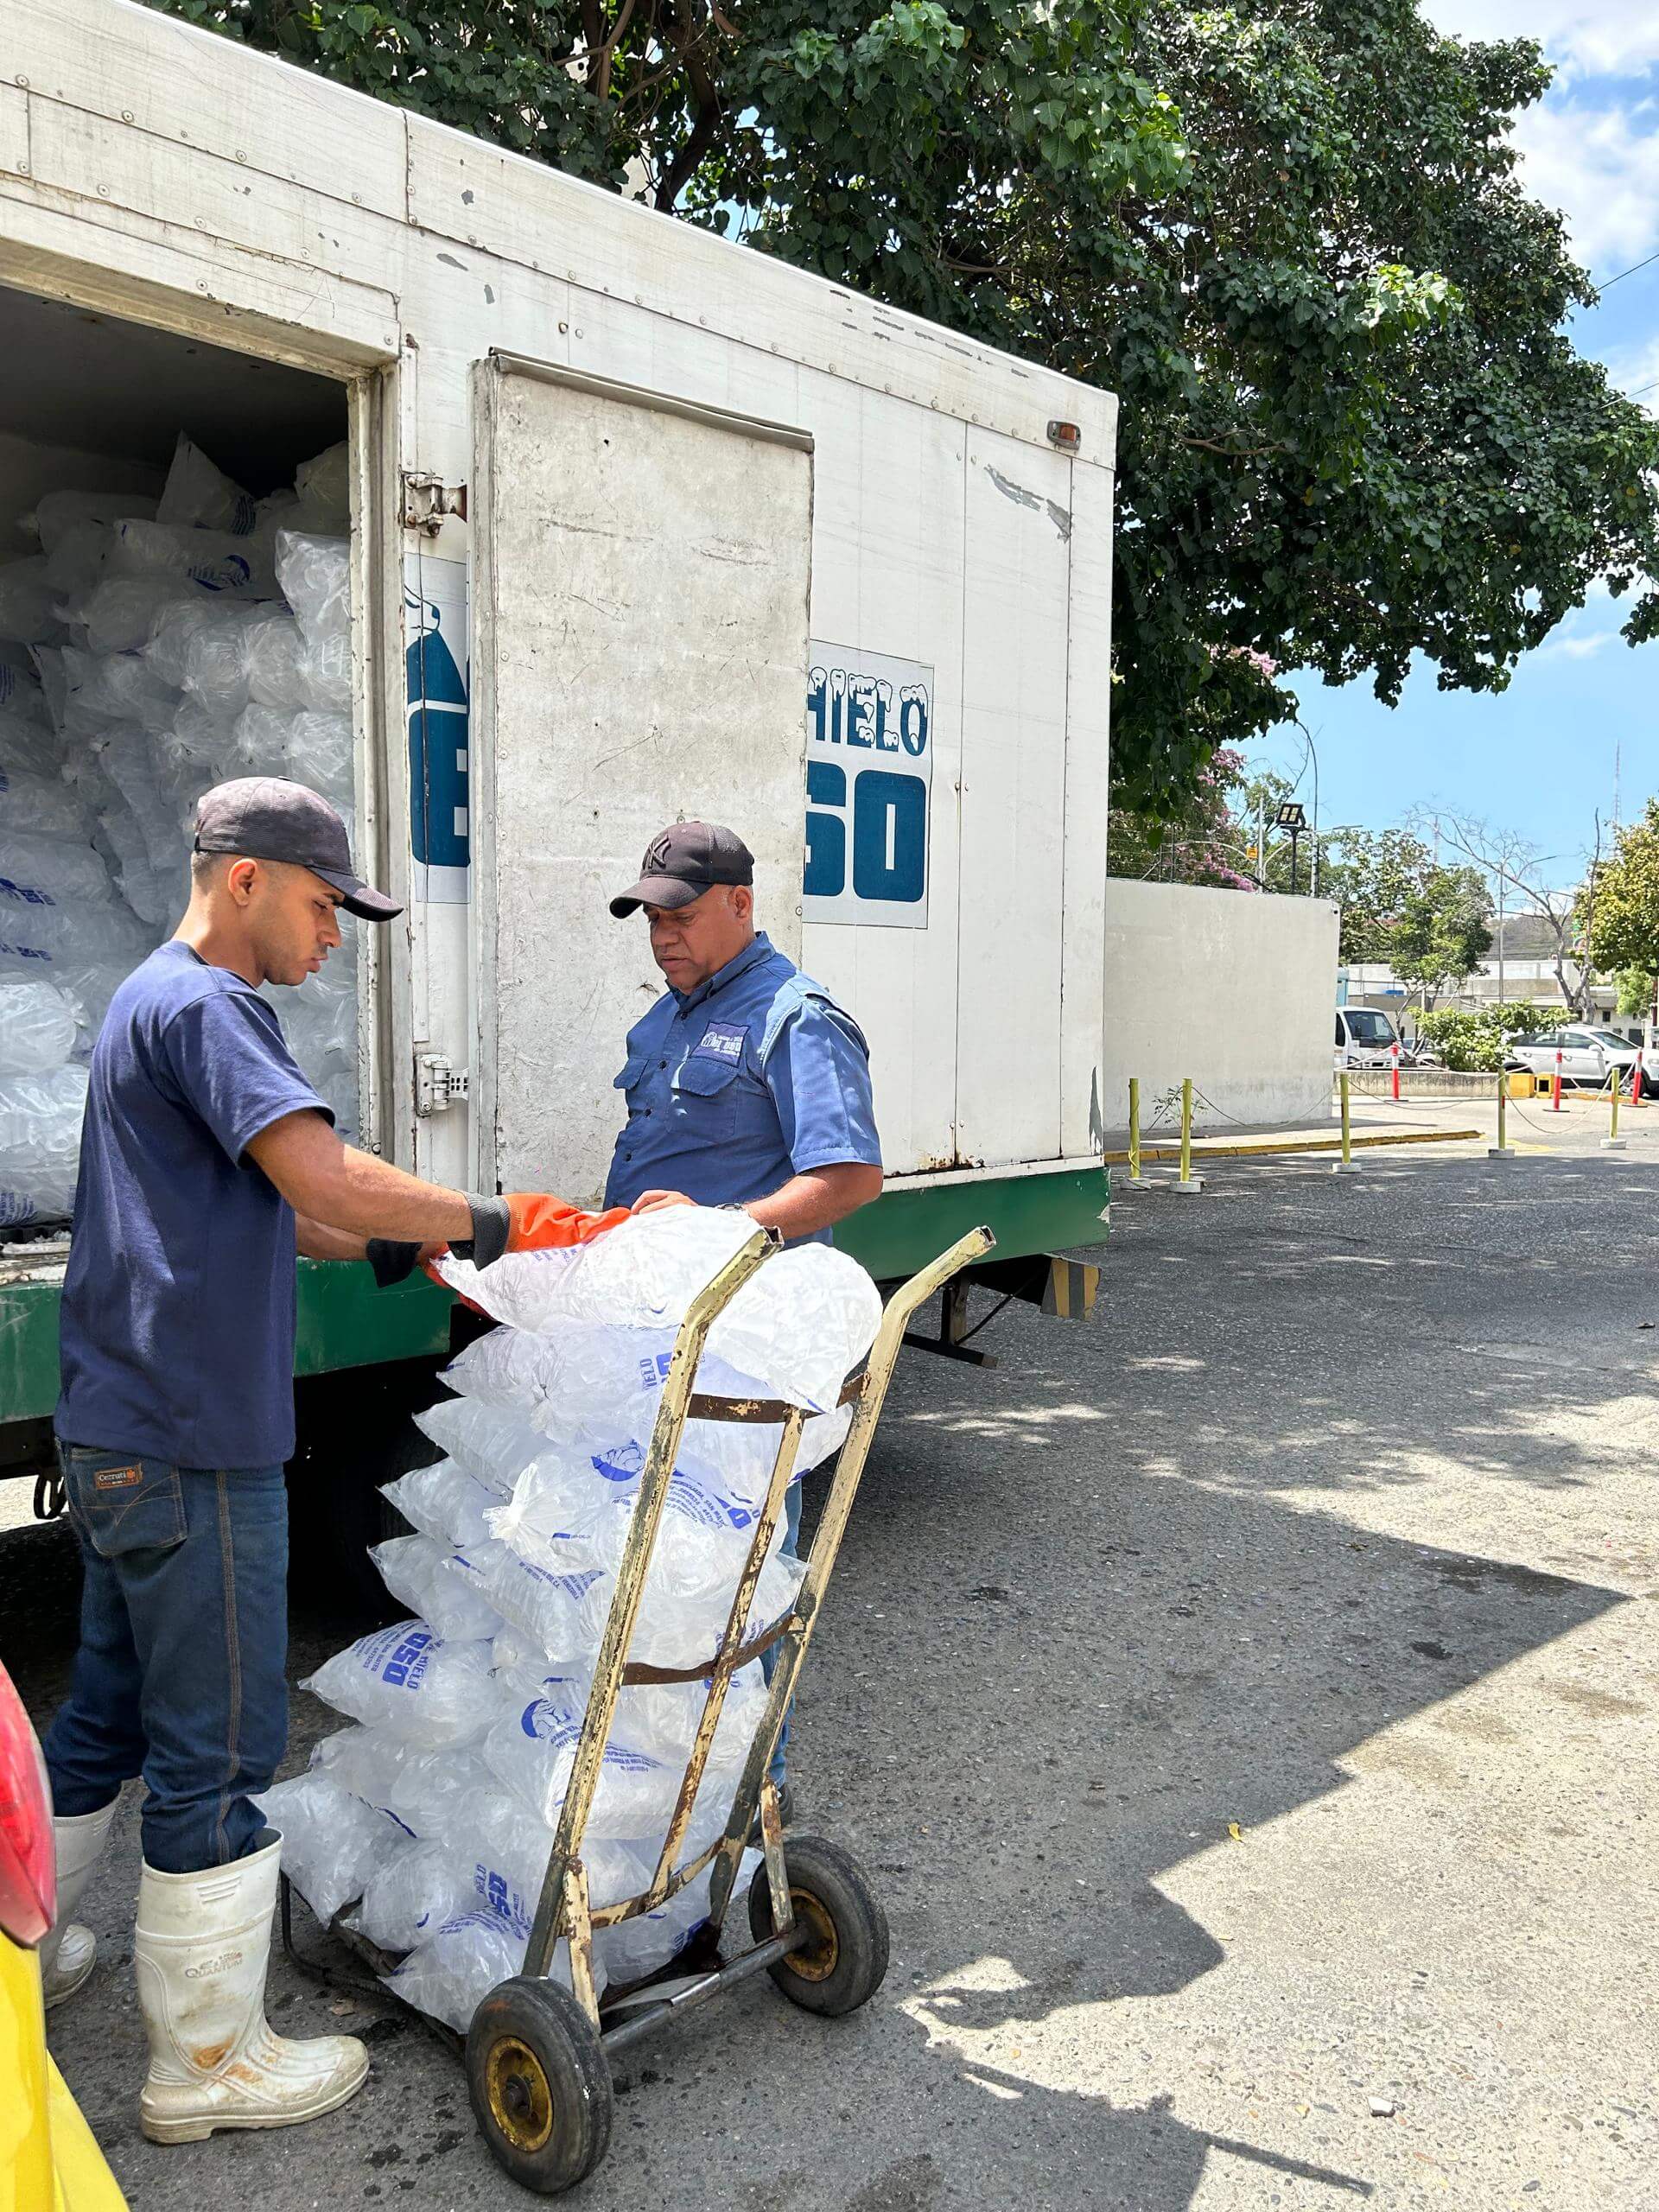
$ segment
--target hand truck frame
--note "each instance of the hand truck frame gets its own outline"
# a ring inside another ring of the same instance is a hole
[[[805,2009],[838,2017],[868,2001],[885,1978],[888,1944],[885,1911],[852,1856],[830,1840],[784,1830],[768,1768],[821,1609],[906,1328],[919,1305],[995,1243],[983,1226],[969,1233],[897,1289],[887,1303],[868,1358],[841,1395],[853,1414],[791,1611],[746,1640],[750,1608],[795,1467],[806,1410],[779,1400],[718,1397],[696,1391],[697,1371],[713,1323],[781,1244],[774,1233],[759,1229],[691,1300],[676,1338],[622,1554],[584,1719],[520,1974],[493,1989],[478,2005],[465,2040],[469,2091],[480,2130],[496,2161],[525,2188],[549,2196],[572,2187],[599,2166],[609,2145],[613,2103],[609,2055],[763,1970],[787,1998]],[[686,1421],[741,1421],[781,1427],[780,1442],[718,1650],[710,1660],[677,1669],[644,1665],[627,1657]],[[628,1686],[708,1681],[708,1692],[652,1883],[639,1896],[594,1908],[581,1849],[620,1691]],[[710,1951],[725,1925],[743,1852],[758,1820],[764,1866],[749,1888],[750,1947],[690,1975],[674,1970],[600,2002],[593,1973],[593,1932],[655,1910],[710,1866]],[[734,1674],[775,1646],[779,1653],[766,1705],[720,1839],[693,1856],[680,1859],[716,1728]],[[571,1988],[550,1976],[560,1942],[568,1943]],[[335,1932],[380,1967],[391,1963],[336,1921]],[[292,1955],[287,1885],[283,1885],[283,1936]]]

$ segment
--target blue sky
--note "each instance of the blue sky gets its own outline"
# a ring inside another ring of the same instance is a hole
[[[1418,806],[1445,805],[1521,833],[1542,851],[1573,858],[1590,844],[1595,808],[1611,816],[1618,746],[1620,817],[1628,821],[1659,788],[1659,644],[1633,650],[1618,638],[1621,608],[1602,590],[1519,666],[1509,691],[1493,697],[1437,691],[1433,671],[1414,671],[1396,710],[1381,706],[1363,683],[1333,690],[1306,677],[1296,685],[1319,756],[1320,822],[1384,827]],[[1527,188],[1566,215],[1575,254],[1600,283],[1659,250],[1659,0],[1424,0],[1424,12],[1444,31],[1470,37],[1535,36],[1558,68],[1546,99],[1522,118],[1516,131]],[[1618,385],[1658,410],[1659,358],[1659,260],[1610,287],[1601,305],[1575,319],[1580,349],[1607,362]],[[1311,800],[1313,783],[1301,737],[1287,729],[1249,747],[1251,762],[1303,775],[1301,795]]]

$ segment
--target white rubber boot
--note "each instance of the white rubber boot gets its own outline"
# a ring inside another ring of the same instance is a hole
[[[181,1875],[142,1867],[134,1956],[140,2006],[149,2040],[151,2063],[141,2101],[141,2125],[147,2138],[160,2144],[200,2140],[218,2129],[278,2127],[320,2116],[343,2104],[363,2085],[368,2072],[367,2050],[354,2037],[326,2037],[296,2043],[275,2035],[264,2019],[263,2002],[280,1860],[280,1840],[227,1866]]]
[[[85,1890],[106,1842],[118,1802],[112,1798],[109,1805],[87,1815],[54,1818],[58,1916],[52,1930],[40,1947],[39,1955],[45,2006],[48,2011],[73,1994],[91,1975],[96,1959],[96,1940],[92,1931],[69,1917]]]

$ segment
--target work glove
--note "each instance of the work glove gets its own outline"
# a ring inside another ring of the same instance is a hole
[[[630,1209],[622,1205],[598,1212],[585,1211],[549,1194],[508,1194],[490,1203],[507,1209],[510,1226],[505,1249],[508,1251],[576,1247],[591,1243],[630,1218]],[[480,1255],[474,1255],[478,1264],[486,1264]]]
[[[448,1249],[454,1255],[483,1268],[511,1251],[575,1247],[594,1240],[629,1217],[629,1209],[616,1208],[597,1214],[582,1211],[549,1194],[511,1194],[491,1196],[467,1193],[474,1228],[471,1239],[454,1241]],[[371,1238],[365,1252],[378,1287],[387,1287],[408,1279],[426,1248],[418,1243]]]

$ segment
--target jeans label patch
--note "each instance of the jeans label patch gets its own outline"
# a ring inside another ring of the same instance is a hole
[[[100,1492],[131,1487],[142,1484],[143,1478],[142,1466],[136,1465],[124,1467],[101,1469],[95,1471],[93,1478],[94,1490]]]

